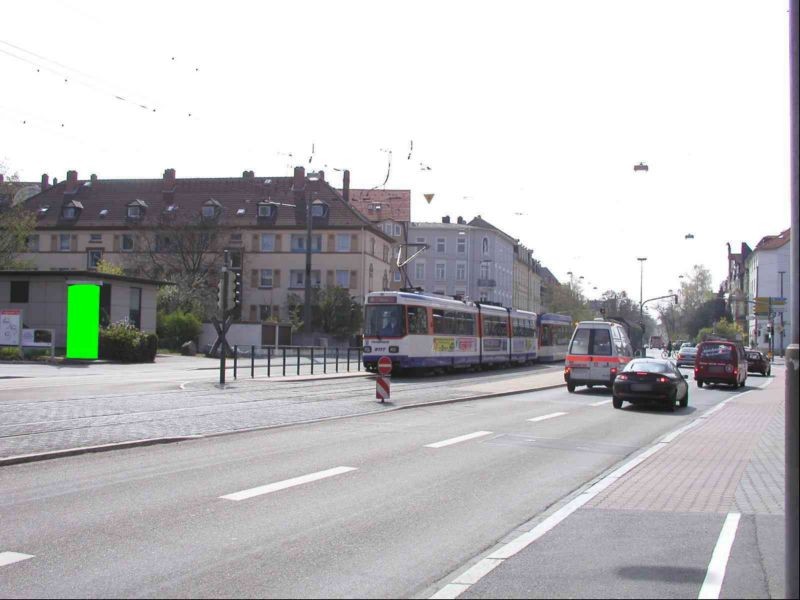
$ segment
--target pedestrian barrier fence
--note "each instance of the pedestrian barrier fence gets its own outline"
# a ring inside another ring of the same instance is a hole
[[[256,377],[256,359],[265,359],[265,363],[259,364],[258,368],[269,377],[274,376],[299,375],[308,373],[312,375],[321,374],[357,371],[362,371],[362,348],[333,348],[309,346],[260,346],[251,345],[247,346],[233,345],[233,376],[235,380],[238,376],[240,358],[249,358],[250,378]]]

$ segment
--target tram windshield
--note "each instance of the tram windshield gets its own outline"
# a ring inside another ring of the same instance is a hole
[[[365,335],[369,337],[399,337],[405,335],[405,322],[402,305],[370,305],[366,307],[365,326]]]

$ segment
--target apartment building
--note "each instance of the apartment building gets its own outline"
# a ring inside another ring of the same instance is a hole
[[[542,295],[542,278],[538,271],[538,263],[533,257],[533,251],[518,243],[514,246],[513,289],[512,307],[539,313],[543,312]]]
[[[174,168],[165,170],[162,178],[106,180],[93,175],[87,180],[80,180],[76,171],[69,171],[65,180],[55,185],[43,185],[44,190],[24,202],[37,216],[36,232],[28,239],[28,251],[20,256],[40,270],[93,270],[101,259],[131,269],[147,254],[151,259],[174,256],[180,243],[174,223],[205,224],[207,231],[229,254],[232,268],[241,272],[243,281],[242,321],[284,320],[288,294],[304,295],[307,212],[310,204],[312,223],[312,285],[316,287],[341,286],[361,302],[368,292],[390,288],[390,253],[394,238],[384,233],[343,199],[342,195],[326,182],[323,171],[306,174],[303,167],[296,167],[292,177],[256,177],[253,171],[244,171],[240,178],[177,178]]]

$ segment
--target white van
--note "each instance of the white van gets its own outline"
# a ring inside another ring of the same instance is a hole
[[[626,331],[621,324],[599,319],[592,321],[583,321],[578,324],[571,339],[565,362],[564,378],[569,392],[574,392],[577,385],[585,385],[589,387],[596,385],[604,385],[610,389],[616,376],[633,357],[634,352]]]

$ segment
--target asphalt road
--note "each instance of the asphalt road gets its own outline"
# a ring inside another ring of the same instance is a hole
[[[655,408],[613,409],[605,389],[568,394],[563,388],[492,399],[428,407],[281,429],[0,468],[0,550],[33,556],[0,567],[0,597],[130,596],[135,597],[375,597],[426,596],[454,571],[520,526],[626,457],[736,392],[692,387],[690,407],[671,413]]]

